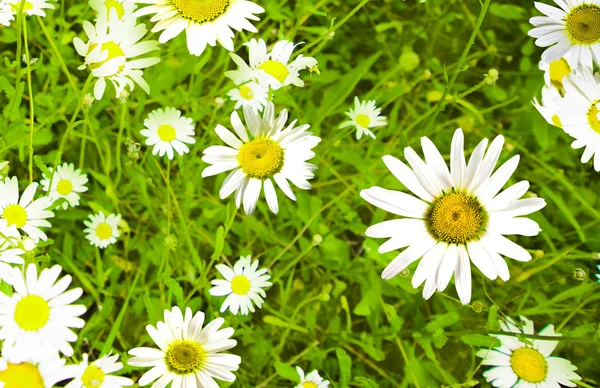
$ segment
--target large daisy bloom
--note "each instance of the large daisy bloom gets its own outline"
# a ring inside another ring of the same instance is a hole
[[[221,313],[229,309],[236,316],[239,310],[242,315],[248,315],[249,311],[254,314],[255,310],[252,302],[254,302],[258,308],[261,308],[266,296],[264,288],[269,287],[273,284],[268,281],[271,277],[268,273],[268,269],[258,269],[259,261],[257,260],[251,261],[251,257],[241,257],[232,268],[223,264],[216,265],[217,269],[226,280],[217,279],[210,282],[214,287],[209,291],[212,296],[223,296],[228,295],[220,309]]]
[[[6,348],[3,349],[3,357],[0,358],[0,388],[48,388],[52,387],[59,382],[73,377],[71,366],[65,366],[66,360],[56,357],[49,358],[38,362],[31,359],[21,360],[17,357],[7,356],[7,353],[14,353]]]
[[[300,379],[300,383],[294,388],[327,388],[330,383],[328,380],[324,380],[319,374],[318,370],[314,370],[307,375],[305,373],[301,368],[297,366],[296,369]]]
[[[268,95],[269,89],[254,82],[249,82],[230,90],[228,94],[231,100],[237,102],[234,109],[238,109],[241,107],[249,107],[255,109],[260,112],[262,112],[264,106],[266,106],[268,99]]]
[[[73,355],[73,349],[69,343],[77,340],[77,336],[70,328],[82,328],[85,322],[78,317],[85,313],[86,309],[85,305],[72,305],[83,293],[82,288],[76,288],[66,291],[72,280],[69,274],[57,281],[62,268],[58,265],[42,270],[38,278],[35,264],[28,264],[25,274],[19,267],[13,268],[12,281],[13,293],[10,297],[0,292],[0,339],[4,340],[3,346],[13,347],[17,353],[32,355],[38,355],[42,359],[59,351],[69,358]]]
[[[151,32],[163,31],[159,38],[159,43],[164,43],[175,37],[185,30],[187,37],[187,46],[190,54],[198,56],[202,54],[207,45],[215,46],[217,42],[228,50],[233,52],[234,46],[233,41],[234,33],[232,29],[238,31],[246,30],[252,32],[258,32],[249,20],[256,21],[260,20],[255,14],[263,13],[264,9],[251,1],[239,0],[129,0],[136,3],[151,4],[136,11],[133,15],[138,16],[154,14],[151,21],[156,23]]]
[[[278,213],[279,208],[277,196],[273,183],[273,179],[286,196],[295,201],[296,198],[287,180],[303,190],[312,188],[308,180],[314,177],[313,171],[317,169],[315,165],[305,162],[316,155],[311,150],[322,140],[306,130],[311,126],[306,124],[296,127],[296,119],[284,129],[288,116],[286,109],[275,119],[273,103],[269,102],[262,117],[255,110],[244,107],[244,115],[249,133],[235,110],[231,115],[231,123],[235,131],[236,135],[219,124],[215,130],[217,134],[228,146],[211,146],[204,151],[203,161],[212,165],[201,172],[203,177],[213,176],[231,170],[220,189],[220,198],[223,199],[235,192],[235,199],[238,209],[243,201],[243,207],[246,214],[253,214],[263,186],[267,203],[272,212]]]
[[[161,61],[158,57],[136,58],[158,49],[158,42],[153,40],[139,42],[146,34],[147,30],[144,24],[135,24],[135,18],[130,18],[122,21],[117,19],[117,12],[113,7],[110,14],[110,22],[105,18],[99,18],[95,25],[87,21],[82,24],[88,39],[85,44],[78,36],[74,38],[73,42],[79,55],[85,58],[85,63],[79,67],[80,71],[89,67],[93,76],[97,78],[94,87],[94,98],[99,100],[103,97],[106,86],[106,80],[111,81],[115,88],[115,95],[118,99],[126,89],[133,91],[135,82],[148,94],[151,88],[143,78],[143,69],[151,66]]]
[[[562,99],[557,89],[551,86],[544,86],[542,89],[542,93],[541,104],[534,96],[533,105],[548,123],[557,127],[561,128],[562,124],[561,120],[559,116],[559,112],[561,111],[559,102],[563,100]]]
[[[536,236],[541,230],[536,221],[523,217],[542,208],[547,204],[540,198],[519,199],[527,192],[530,183],[522,181],[500,192],[517,167],[520,156],[513,156],[493,173],[504,143],[504,139],[501,135],[494,139],[486,153],[488,140],[484,138],[474,150],[467,165],[465,160],[463,131],[458,128],[453,136],[450,154],[450,169],[433,143],[426,137],[421,138],[425,161],[410,147],[405,147],[404,154],[411,168],[390,155],[383,156],[383,161],[397,179],[416,196],[397,191],[376,187],[361,191],[361,197],[373,205],[404,218],[381,222],[367,229],[366,236],[390,239],[379,247],[379,254],[407,247],[386,267],[381,276],[389,280],[415,261],[421,259],[412,280],[413,287],[418,288],[424,281],[423,297],[428,300],[436,290],[441,291],[445,290],[454,272],[456,289],[462,303],[467,305],[471,298],[471,261],[488,278],[494,280],[498,277],[506,281],[510,278],[508,266],[501,255],[520,261],[528,261],[532,258],[530,252],[503,236],[508,235]]]
[[[536,38],[536,45],[540,47],[549,47],[542,53],[542,60],[548,63],[559,59],[567,54],[572,56],[572,63],[575,67],[580,64],[591,67],[594,59],[598,64],[600,60],[600,0],[553,0],[560,8],[548,5],[544,3],[535,2],[535,7],[546,16],[534,16],[529,21],[534,27],[529,32],[530,36]]]
[[[20,246],[21,237],[15,225],[11,225],[9,226],[6,220],[0,218],[0,278],[10,284],[12,283],[12,268],[11,264],[22,264],[25,262],[21,256],[26,253]]]
[[[47,241],[47,235],[39,229],[42,227],[50,227],[51,225],[46,219],[54,217],[54,213],[46,209],[50,208],[53,202],[49,197],[44,197],[33,200],[38,186],[37,182],[30,184],[19,198],[18,178],[12,177],[0,182],[0,219],[4,219],[9,226],[13,225],[31,237],[36,242],[40,240]]]
[[[284,86],[295,85],[300,87],[304,86],[304,81],[300,80],[299,71],[307,69],[311,69],[317,65],[317,59],[310,57],[306,57],[299,55],[296,59],[289,63],[294,50],[297,45],[292,42],[284,40],[277,42],[269,53],[264,39],[257,40],[253,39],[244,45],[248,46],[249,54],[249,65],[240,57],[232,52],[230,56],[240,69],[226,72],[225,75],[233,80],[236,85],[240,85],[249,81],[254,81],[265,87],[270,87],[275,90],[279,89]]]
[[[112,376],[111,374],[123,368],[123,364],[118,361],[120,355],[111,355],[102,357],[95,361],[90,363],[87,354],[83,354],[83,361],[79,364],[70,366],[75,375],[72,380],[66,386],[66,388],[118,388],[127,387],[133,385],[133,381],[129,378],[118,376]]]
[[[120,236],[120,234],[118,226],[121,220],[121,214],[110,214],[107,216],[101,211],[94,215],[89,215],[89,221],[85,219],[84,223],[87,228],[84,231],[87,238],[93,246],[103,249],[110,245],[115,243]]]
[[[79,206],[80,193],[86,192],[88,189],[85,185],[88,181],[87,175],[82,173],[79,169],[75,169],[74,164],[65,163],[61,166],[57,166],[57,170],[53,177],[47,177],[44,174],[41,182],[43,190],[48,192],[50,184],[50,179],[52,178],[52,188],[49,197],[54,201],[64,197],[65,201],[62,206],[65,211],[69,206],[74,207]],[[52,168],[50,168],[50,172],[52,172]]]
[[[237,370],[241,361],[239,356],[221,352],[236,347],[237,341],[229,338],[234,334],[234,328],[219,329],[224,323],[224,318],[217,318],[204,326],[205,316],[203,312],[198,312],[193,315],[191,308],[186,308],[185,317],[177,306],[170,311],[165,309],[164,316],[164,322],[160,322],[155,326],[149,325],[145,328],[159,349],[144,347],[130,350],[129,354],[133,356],[127,363],[132,366],[153,368],[142,376],[138,382],[142,387],[156,381],[152,387],[164,387],[172,382],[171,388],[193,388],[218,387],[215,378],[222,381],[231,382],[235,381],[235,375],[231,372]]]
[[[564,358],[550,356],[560,341],[529,339],[528,343],[522,342],[517,336],[491,335],[500,340],[502,346],[490,349],[480,349],[476,355],[483,358],[482,365],[493,366],[482,374],[494,387],[507,388],[513,387],[526,388],[557,387],[560,385],[570,387],[577,386],[571,380],[581,380],[580,376],[574,372],[577,368]],[[500,321],[502,331],[520,334],[534,335],[534,323],[522,316],[523,325],[517,325],[510,317],[506,322]],[[548,325],[537,334],[541,336],[559,337],[562,335],[554,332],[554,325]]]
[[[376,137],[370,129],[372,128],[386,126],[387,124],[385,116],[381,116],[381,109],[376,107],[376,101],[373,100],[361,102],[358,97],[355,97],[355,105],[354,109],[350,109],[346,114],[351,120],[346,121],[339,126],[340,129],[351,126],[355,126],[357,130],[356,134],[356,138],[359,139],[365,134],[375,139]]]
[[[140,132],[146,139],[145,145],[154,146],[152,151],[153,155],[159,154],[161,157],[166,154],[169,159],[173,159],[175,150],[179,155],[184,155],[190,151],[186,144],[194,144],[196,141],[193,136],[195,136],[193,119],[182,116],[180,111],[174,108],[166,108],[165,110],[159,109],[152,111],[148,116],[144,122],[145,129]]]
[[[108,21],[111,12],[115,12],[118,20],[134,19],[133,12],[135,8],[135,4],[129,1],[125,0],[89,0],[89,4],[93,10],[97,12],[99,17],[103,18]]]

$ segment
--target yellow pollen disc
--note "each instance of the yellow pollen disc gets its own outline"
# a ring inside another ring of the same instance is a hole
[[[120,19],[124,16],[125,11],[123,6],[119,1],[115,0],[106,0],[104,4],[109,15],[111,10],[111,9],[115,9],[119,20]]]
[[[232,292],[239,295],[246,295],[250,289],[251,288],[251,284],[249,280],[246,276],[241,275],[237,275],[239,276],[236,276],[232,279],[231,284]]]
[[[552,116],[552,123],[556,126],[560,128],[562,128],[562,124],[559,117],[556,114]]]
[[[95,233],[96,232],[97,237],[103,240],[109,239],[113,234],[113,230],[111,226],[106,223],[102,223],[97,226]]]
[[[551,62],[549,66],[549,72],[551,83],[560,88],[562,85],[563,77],[571,75],[571,69],[567,61],[563,58]]]
[[[58,182],[57,187],[57,192],[63,196],[65,196],[71,193],[73,188],[72,182],[66,179],[63,179]]]
[[[537,383],[542,382],[546,379],[548,371],[548,367],[546,359],[538,350],[530,348],[519,348],[512,353],[510,361],[511,366],[515,374],[520,378],[530,383]]]
[[[4,388],[44,388],[44,381],[37,367],[29,363],[23,363],[17,364],[7,363],[7,369],[0,372],[0,382],[4,382]]]
[[[476,199],[464,193],[450,193],[440,198],[434,202],[433,207],[429,216],[429,226],[431,231],[435,237],[448,243],[460,244],[464,244],[476,238],[479,234],[484,221],[484,209]]]
[[[276,79],[283,84],[289,74],[289,71],[286,65],[278,61],[268,60],[260,65],[258,68],[264,71],[268,74],[272,76]]]
[[[15,321],[20,328],[27,331],[36,331],[44,327],[48,321],[50,316],[50,308],[47,301],[43,298],[37,295],[27,295],[17,302],[15,309],[14,316]]]
[[[595,132],[600,133],[600,121],[598,118],[598,113],[600,113],[600,111],[596,106],[600,101],[595,101],[591,106],[587,114],[588,122],[591,127]]]
[[[183,17],[190,19],[198,23],[212,22],[225,14],[231,3],[231,0],[170,0]]]
[[[26,210],[21,206],[17,204],[13,204],[8,206],[3,210],[2,217],[6,220],[9,226],[14,225],[18,228],[22,228],[26,223],[28,218]]]
[[[241,86],[239,90],[240,92],[241,97],[247,100],[251,100],[254,96],[254,92],[250,87],[246,86]]]
[[[163,124],[161,125],[160,125],[157,131],[158,136],[162,142],[169,142],[173,141],[176,137],[177,133],[174,127],[168,124]]]
[[[318,388],[318,387],[315,383],[307,381],[307,382],[302,383],[302,388]]]
[[[357,115],[355,121],[356,119],[357,124],[364,128],[368,128],[370,123],[370,120],[368,116],[364,114],[359,114],[360,115]]]
[[[122,56],[125,56],[123,49],[116,43],[112,41],[107,42],[103,43],[102,42],[101,51],[108,51],[108,56],[104,61],[93,63],[89,65],[90,69],[97,69],[105,63],[112,59]],[[94,43],[89,46],[88,54],[94,50],[97,46],[97,43]],[[122,70],[122,66],[119,70],[120,71]]]
[[[600,41],[600,7],[592,4],[582,4],[572,9],[566,18],[566,29],[573,44],[592,44]]]
[[[165,355],[165,362],[169,371],[176,374],[183,375],[193,373],[202,368],[207,357],[207,354],[200,344],[194,341],[184,340],[176,340],[169,345]]]
[[[250,177],[263,180],[273,176],[280,171],[284,163],[284,151],[278,143],[266,138],[258,138],[243,145],[240,149],[238,155],[238,161],[244,173]]]
[[[81,377],[81,380],[85,388],[96,388],[101,386],[104,380],[105,375],[103,371],[99,368],[93,365],[89,365],[85,370]]]

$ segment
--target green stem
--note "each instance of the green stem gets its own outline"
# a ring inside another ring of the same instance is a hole
[[[115,181],[115,189],[117,188],[120,182],[122,173],[121,151],[122,145],[122,139],[123,131],[125,126],[125,122],[127,111],[128,110],[126,100],[122,104],[122,108],[120,120],[119,125],[119,129],[116,149],[117,163],[117,175]]]
[[[23,26],[24,36],[25,50],[27,70],[27,78],[29,99],[30,113],[30,120],[29,143],[29,175],[30,183],[33,183],[33,144],[34,122],[35,118],[34,107],[34,101],[32,89],[30,57],[28,45],[27,25],[26,18],[23,18]]]
[[[23,13],[25,4],[26,4],[26,0],[21,0],[17,14],[17,45],[16,68],[16,85],[17,85],[16,89],[18,89],[18,85],[20,81],[21,77],[21,71],[22,39],[22,22],[24,15]]]

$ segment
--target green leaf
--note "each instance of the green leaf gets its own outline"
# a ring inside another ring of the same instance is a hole
[[[183,301],[183,289],[175,279],[171,278],[166,278],[165,283],[170,291],[172,292],[176,299],[178,303],[184,302]]]
[[[488,331],[499,331],[500,329],[500,324],[498,318],[498,309],[496,305],[492,305],[489,310],[488,315],[486,327],[487,332]]]
[[[286,322],[279,318],[274,316],[268,315],[263,318],[264,322],[270,325],[288,328],[308,334],[308,330],[306,328],[293,324]]]
[[[211,257],[212,260],[217,260],[220,256],[223,250],[225,239],[225,234],[223,226],[220,226],[217,231],[216,235],[215,244],[215,249]]]
[[[285,379],[295,382],[299,382],[299,376],[296,370],[292,367],[287,364],[280,361],[275,361],[274,365],[277,373],[279,376]]]
[[[361,377],[357,377],[354,379],[359,385],[360,383],[360,387],[367,388],[378,388],[379,386],[377,383],[370,379],[366,377],[360,376]]]
[[[495,338],[488,335],[476,334],[467,334],[459,337],[465,344],[477,347],[489,348],[495,345],[500,345],[500,341]]]
[[[351,378],[352,361],[349,355],[341,348],[336,348],[336,354],[339,364],[340,372],[340,376],[339,387],[347,387]]]

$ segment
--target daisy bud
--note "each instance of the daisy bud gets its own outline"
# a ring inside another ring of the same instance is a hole
[[[475,313],[480,313],[482,312],[484,307],[483,303],[479,301],[475,301],[474,303],[473,301],[472,307],[473,311],[477,312]]]
[[[178,241],[177,237],[171,234],[164,238],[163,245],[167,248],[172,251],[175,251],[178,245]]]
[[[414,70],[419,67],[420,63],[419,56],[410,49],[406,49],[400,56],[399,61],[400,69],[406,72],[410,72]]]
[[[581,268],[575,268],[573,272],[573,278],[577,281],[583,281],[585,280],[587,275],[586,274],[585,270],[584,270]]]
[[[323,239],[323,237],[321,235],[317,234],[313,236],[313,244],[316,246],[320,245],[322,243]]]
[[[484,81],[489,85],[494,85],[498,79],[499,78],[499,74],[498,70],[494,69],[490,69],[486,75]]]

